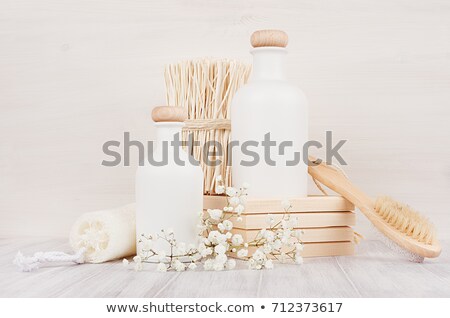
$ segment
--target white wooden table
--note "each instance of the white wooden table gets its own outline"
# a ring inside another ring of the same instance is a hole
[[[241,262],[237,270],[220,272],[197,271],[160,273],[155,271],[154,265],[147,264],[142,273],[124,269],[120,260],[103,264],[65,265],[52,265],[31,273],[18,272],[12,263],[15,253],[19,250],[28,255],[37,251],[60,250],[70,251],[65,239],[0,239],[0,297],[450,297],[450,257],[448,253],[449,241],[443,242],[443,253],[438,259],[428,260],[422,264],[411,263],[398,256],[378,241],[363,241],[358,247],[356,256],[348,257],[333,257],[306,259],[303,265],[276,264],[275,269],[259,271],[247,270]]]

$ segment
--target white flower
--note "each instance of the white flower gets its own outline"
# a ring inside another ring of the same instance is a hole
[[[222,182],[223,179],[221,175],[220,175],[216,177],[216,182]]]
[[[244,243],[244,247],[247,248],[248,248],[249,244],[248,246],[248,243]]]
[[[257,249],[259,250],[256,250],[252,257],[254,259],[257,261],[261,261],[265,259],[266,257],[262,250],[261,249]]]
[[[249,183],[245,182],[242,184],[242,188],[245,189],[249,189],[250,187]]]
[[[213,267],[214,270],[217,271],[222,271],[224,268],[224,264],[220,262],[214,262]]]
[[[240,198],[236,196],[232,197],[229,200],[230,205],[235,206],[239,205],[240,203]]]
[[[178,255],[182,255],[186,254],[186,244],[182,242],[181,242],[176,245],[175,250]]]
[[[276,239],[272,244],[273,249],[277,250],[281,249],[283,244],[282,243],[280,239]]]
[[[129,261],[128,260],[124,258],[122,262],[122,263],[124,267],[128,267],[129,263]]]
[[[137,255],[133,257],[133,261],[136,263],[141,263],[142,262],[142,258],[138,255]]]
[[[215,261],[216,262],[223,264],[225,264],[227,262],[228,258],[225,254],[220,254],[216,256]]]
[[[226,250],[227,250],[225,246],[223,245],[217,245],[216,247],[215,245],[214,251],[218,254],[225,254]]]
[[[218,194],[223,194],[225,191],[225,187],[223,185],[220,185],[216,186],[215,192]]]
[[[226,263],[225,267],[230,270],[234,269],[236,266],[236,261],[233,259],[229,259]]]
[[[244,210],[245,209],[243,205],[241,204],[240,204],[236,206],[234,210],[237,214],[241,214]]]
[[[186,265],[180,261],[178,260],[174,260],[172,264],[175,270],[179,272],[184,271],[186,269]]]
[[[207,259],[209,260],[206,260],[203,266],[205,270],[211,270],[213,269],[214,261],[211,259]]]
[[[268,253],[272,252],[272,246],[269,244],[264,244],[263,248],[263,252],[266,254],[270,254]]]
[[[134,270],[137,271],[141,271],[143,268],[143,266],[141,262],[136,262],[134,266]]]
[[[167,270],[167,266],[163,263],[162,262],[158,264],[157,267],[157,271],[162,272],[166,272]]]
[[[226,206],[228,207],[224,207],[223,210],[226,212],[232,212],[233,211],[233,207],[231,206]]]
[[[236,196],[238,193],[238,192],[235,188],[231,187],[227,187],[226,190],[226,192],[227,196],[232,197]]]
[[[238,258],[243,258],[247,257],[248,253],[248,250],[246,249],[240,249],[237,253]]]
[[[223,211],[219,209],[208,209],[207,211],[211,218],[212,219],[218,221],[222,217]]]
[[[303,259],[302,256],[301,256],[298,254],[296,254],[295,257],[295,263],[297,264],[301,264],[303,263]]]
[[[273,225],[275,223],[275,219],[273,215],[271,214],[267,214],[266,220],[267,218],[267,222],[269,225]]]
[[[240,197],[240,203],[245,206],[245,205],[247,201],[247,195],[243,195],[241,196]]]
[[[212,254],[212,250],[211,248],[207,248],[204,244],[199,244],[198,251],[202,257],[205,257]]]
[[[218,226],[218,228],[222,233],[225,229],[225,227],[223,223],[219,223]]]
[[[241,245],[244,241],[242,235],[238,234],[234,234],[236,235],[233,235],[232,240],[231,240],[233,245],[236,246],[237,246]]]
[[[296,251],[299,252],[303,251],[304,247],[303,244],[299,243],[296,243],[295,246]]]
[[[149,240],[147,240],[142,243],[143,244],[142,247],[143,250],[148,251],[153,247],[153,241]]]
[[[225,235],[226,239],[230,239],[232,235],[232,233],[231,232],[227,232]]]
[[[233,226],[233,223],[231,221],[227,220],[226,220],[222,222],[225,229],[225,230],[229,231],[232,230]]]
[[[268,269],[273,269],[274,265],[273,266],[273,261],[271,260],[267,260],[264,265],[265,268]]]
[[[227,238],[228,237],[224,234],[222,234],[218,231],[211,231],[208,236],[208,240],[213,244],[220,244],[226,242]]]
[[[283,200],[281,203],[282,207],[285,211],[287,211],[291,208],[291,204],[289,200],[285,199],[287,200]]]
[[[195,263],[190,263],[188,267],[189,269],[194,270],[198,267],[197,266]]]
[[[238,221],[236,222],[242,222],[243,218],[242,220],[242,217],[238,217],[236,220]]]
[[[269,242],[270,242],[274,241],[275,237],[274,233],[271,231],[265,231],[263,235],[264,238]]]

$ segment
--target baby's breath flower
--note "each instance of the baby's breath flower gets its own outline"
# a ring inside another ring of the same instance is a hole
[[[194,270],[198,267],[197,266],[196,264],[192,262],[192,263],[189,264],[188,268],[192,270]]]
[[[303,264],[303,257],[301,255],[297,254],[295,256],[295,263],[298,264]]]
[[[273,225],[275,223],[275,219],[273,215],[271,214],[267,214],[267,222],[269,225]]]
[[[232,197],[229,200],[230,205],[235,206],[239,205],[240,203],[240,198],[236,196]]]
[[[133,261],[136,263],[141,263],[142,261],[142,260],[141,256],[137,255],[133,257]]]
[[[142,262],[135,262],[134,265],[134,270],[137,271],[141,271],[143,268]]]
[[[157,271],[162,272],[166,272],[167,270],[167,266],[163,263],[162,262],[158,264],[157,267]]]
[[[248,250],[246,249],[240,249],[237,253],[238,258],[243,258],[247,257],[248,253]]]
[[[129,263],[129,261],[128,260],[124,258],[122,262],[122,263],[124,267],[128,267]]]
[[[214,251],[218,254],[225,254],[226,252],[226,247],[223,245],[217,245],[214,249]]]
[[[232,240],[232,244],[236,246],[237,246],[241,245],[244,241],[242,235],[238,234],[234,234],[236,235],[233,235]]]
[[[282,208],[286,211],[288,211],[292,206],[289,200],[286,199],[281,202]]]
[[[274,265],[273,266],[273,261],[271,260],[267,260],[264,265],[265,268],[268,269],[273,269]]]
[[[220,175],[216,177],[216,182],[222,182],[223,180],[222,176]]]
[[[242,188],[245,189],[249,189],[250,187],[249,183],[245,182],[242,184]]]
[[[218,221],[222,217],[223,211],[219,209],[208,209],[207,211],[211,218],[212,219]]]
[[[244,210],[244,206],[242,204],[240,204],[238,205],[234,208],[234,210],[239,216]]]
[[[224,264],[220,262],[214,262],[213,265],[213,269],[216,271],[222,271],[224,268]]]
[[[228,259],[225,265],[227,269],[231,270],[235,268],[236,266],[236,261],[233,259]]]
[[[227,187],[226,190],[226,192],[227,196],[232,197],[236,196],[238,193],[238,192],[235,188],[231,187]]]
[[[214,261],[211,259],[207,259],[203,265],[204,269],[207,270],[211,270],[213,269]]]
[[[216,226],[218,226],[218,228],[222,233],[225,229],[225,227],[223,223],[220,223]]]
[[[233,227],[233,223],[231,221],[227,220],[226,220],[222,222],[223,226],[224,226],[225,230],[229,231],[232,230]]]
[[[225,187],[223,185],[220,185],[216,186],[215,192],[218,194],[223,194],[225,191]]]

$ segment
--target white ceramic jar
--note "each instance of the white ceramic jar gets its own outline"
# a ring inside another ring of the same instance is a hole
[[[308,140],[308,116],[307,101],[302,91],[286,80],[286,67],[285,63],[286,55],[287,35],[283,31],[271,30],[264,30],[253,33],[252,40],[253,70],[248,84],[241,88],[233,98],[231,110],[231,127],[232,140],[240,143],[239,147],[234,146],[232,152],[232,177],[234,186],[238,186],[245,182],[250,183],[249,197],[257,199],[280,199],[302,197],[307,195],[307,166],[302,159],[303,155],[303,146]],[[258,153],[260,160],[257,164],[249,165],[253,158],[242,149],[243,143],[251,141],[246,149]],[[270,133],[270,139],[277,143],[268,148],[266,155],[262,143],[266,133]],[[282,143],[288,146],[291,141],[293,147],[284,147]],[[259,146],[251,146],[256,140]],[[270,152],[271,160],[265,160]],[[301,156],[296,159],[296,151]]]
[[[164,106],[155,108],[152,113],[152,117],[155,123],[157,134],[156,147],[152,157],[155,162],[161,162],[166,155],[167,163],[163,165],[157,165],[149,163],[147,158],[144,165],[138,167],[136,175],[136,225],[137,247],[138,255],[143,245],[138,243],[142,234],[149,235],[159,234],[161,229],[173,229],[177,241],[195,245],[197,237],[197,228],[199,216],[203,209],[203,175],[201,167],[190,162],[188,154],[180,147],[177,152],[179,160],[175,159],[175,150],[170,143],[175,139],[175,135],[179,134],[178,140],[181,140],[181,134],[187,112],[181,107]],[[167,255],[170,255],[169,245],[160,239],[154,248],[158,250],[165,250]],[[184,162],[184,166],[180,165],[179,162]]]

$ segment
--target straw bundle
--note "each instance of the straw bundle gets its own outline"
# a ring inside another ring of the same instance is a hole
[[[185,107],[188,111],[188,119],[183,130],[183,140],[187,140],[189,134],[193,134],[193,140],[198,141],[199,146],[188,149],[195,159],[200,161],[204,175],[204,194],[215,194],[215,178],[221,174],[226,185],[231,187],[231,167],[227,166],[228,156],[227,146],[230,139],[230,103],[237,90],[247,82],[252,66],[238,61],[226,59],[200,59],[195,60],[183,61],[173,64],[166,65],[165,71],[166,95],[167,105]],[[209,147],[210,152],[209,161],[221,160],[222,164],[215,166],[209,166],[205,164],[203,146],[207,143],[219,142],[222,146],[222,155],[218,154],[213,146]]]

